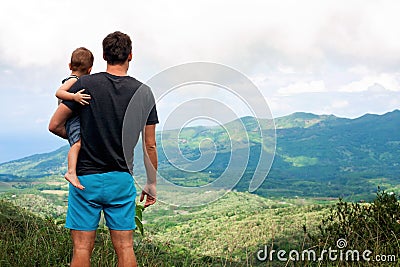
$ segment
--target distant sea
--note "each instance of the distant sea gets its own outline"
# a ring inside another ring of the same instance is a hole
[[[25,132],[18,135],[0,134],[0,163],[7,162],[13,160],[18,159],[35,154],[50,152],[55,150],[64,145],[68,145],[67,141],[55,136],[50,133],[42,134],[30,135],[29,132]]]

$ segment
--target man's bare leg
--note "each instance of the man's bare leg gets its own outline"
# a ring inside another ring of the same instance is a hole
[[[81,185],[77,176],[76,170],[77,162],[81,145],[81,139],[71,146],[71,147],[68,154],[68,170],[65,174],[64,176],[67,181],[68,181],[74,186],[80,189],[84,189],[85,188]]]
[[[110,231],[112,242],[118,258],[118,267],[137,267],[136,257],[135,256],[133,246],[133,230],[125,231],[110,230]]]
[[[95,241],[96,231],[85,231],[71,230],[71,235],[73,243],[73,255],[70,267],[90,267],[90,260],[91,256],[94,246]]]

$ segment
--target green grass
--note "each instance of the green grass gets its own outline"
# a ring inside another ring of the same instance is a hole
[[[329,226],[332,232],[339,232],[330,226],[322,223],[329,218],[334,218],[332,213],[338,205],[336,200],[327,198],[323,199],[299,198],[286,199],[282,198],[269,199],[248,193],[230,192],[218,200],[207,205],[188,208],[168,205],[159,202],[143,212],[144,236],[134,233],[134,246],[139,266],[191,267],[202,266],[318,266],[318,263],[292,262],[260,262],[256,257],[256,253],[266,245],[271,248],[285,251],[315,248],[321,243],[310,237],[324,238],[319,231]],[[13,205],[10,200],[19,205],[27,204],[27,208],[36,212],[39,206],[51,205],[51,201],[40,196],[31,197],[30,201],[28,195],[22,194],[8,200],[0,201],[0,266],[68,266],[72,249],[69,233],[58,220],[46,217],[42,212],[40,216],[35,215],[23,208]],[[117,262],[107,228],[101,227],[97,231],[96,244],[92,259],[92,266],[115,266]],[[353,266],[348,264],[324,262],[322,266]],[[176,196],[175,192],[159,192],[167,198]],[[325,245],[334,245],[326,240]],[[392,212],[396,204],[392,201]],[[391,240],[398,243],[398,237]]]
[[[0,182],[0,193],[2,192],[6,192],[10,190],[11,189],[12,189],[11,185],[8,183],[4,182]]]
[[[64,266],[69,260],[71,248],[71,244],[68,233],[65,229],[54,224],[52,220],[46,220],[31,213],[21,208],[17,207],[6,201],[0,201],[0,266]]]
[[[149,234],[152,238],[174,247],[182,249],[189,249],[193,253],[210,259],[219,257],[225,260],[226,264],[230,264],[242,266],[259,264],[255,258],[255,253],[266,244],[274,243],[275,247],[286,248],[300,248],[303,244],[305,236],[302,229],[304,225],[311,231],[316,230],[317,225],[328,210],[327,205],[311,204],[312,200],[271,200],[247,193],[231,192],[219,200],[204,207],[188,208],[176,208],[172,210],[165,205],[157,205],[148,210],[146,216],[149,222],[147,227],[152,230]],[[158,210],[164,210],[161,217]]]

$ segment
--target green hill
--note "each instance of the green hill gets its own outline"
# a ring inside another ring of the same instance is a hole
[[[291,181],[303,192],[307,191],[310,195],[341,196],[347,196],[365,193],[365,197],[379,185],[397,191],[400,179],[400,175],[398,159],[400,155],[400,111],[397,110],[380,116],[376,115],[365,115],[359,118],[351,120],[345,119],[331,119],[322,121],[308,128],[290,128],[277,130],[278,134],[278,145],[275,160],[269,178],[278,182],[278,178],[282,181],[287,182]],[[264,185],[269,184],[267,179]]]
[[[266,180],[255,193],[264,196],[278,196],[345,197],[355,199],[371,199],[378,185],[387,190],[399,191],[400,175],[398,159],[400,155],[400,111],[396,110],[382,115],[367,114],[355,119],[338,118],[332,115],[318,115],[307,113],[297,113],[275,119],[276,133],[276,151],[273,164]],[[247,191],[262,148],[267,153],[271,153],[271,149],[261,146],[260,135],[270,136],[275,126],[271,120],[257,120],[251,117],[245,117],[226,124],[222,127],[208,127],[202,126],[166,131],[157,134],[159,158],[159,171],[162,176],[177,184],[189,186],[197,186],[211,182],[221,175],[228,165],[232,154],[239,156],[250,146],[250,158],[242,178],[235,188],[240,191]],[[30,180],[51,175],[62,175],[65,170],[68,146],[66,146],[50,153],[35,155],[18,160],[0,164],[0,181]],[[172,164],[176,164],[185,169],[196,169],[200,157],[215,157],[211,164],[202,168],[200,172],[189,172],[176,169]],[[135,167],[142,170],[141,153],[135,153]],[[245,131],[240,131],[243,123]],[[249,135],[249,143],[244,142]],[[232,148],[232,141],[236,146]]]
[[[37,154],[8,162],[0,164],[0,181],[14,181],[18,180],[27,179],[39,178],[52,175],[59,175],[63,173],[66,169],[67,163],[67,156],[69,148],[68,146],[64,146],[52,152],[40,154]]]
[[[297,127],[306,128],[322,122],[327,121],[331,124],[336,121],[341,122],[348,120],[348,119],[339,118],[332,115],[316,115],[311,113],[297,112],[290,115],[283,117],[282,117],[275,119],[275,125],[277,129],[293,128]]]

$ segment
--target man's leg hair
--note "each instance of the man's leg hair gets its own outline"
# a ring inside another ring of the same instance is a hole
[[[118,267],[137,267],[136,257],[135,256],[133,246],[133,232],[132,230],[124,231],[114,230],[110,230],[110,233],[113,245],[118,258]]]
[[[85,231],[71,230],[71,235],[73,243],[73,255],[70,267],[90,267],[90,259],[94,248],[96,233],[96,231]]]

